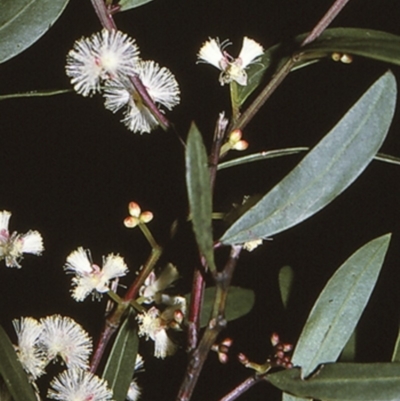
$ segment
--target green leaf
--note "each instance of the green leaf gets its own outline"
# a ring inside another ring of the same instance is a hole
[[[206,150],[200,133],[195,124],[192,124],[188,137],[185,157],[186,161],[186,180],[190,210],[191,214],[194,233],[201,253],[205,258],[211,270],[216,270],[214,259],[212,232],[212,202],[210,176]]]
[[[3,328],[0,325],[0,375],[3,379],[9,391],[13,398],[13,401],[37,401],[36,396],[25,372],[23,369],[21,364],[18,359],[13,346]]]
[[[135,8],[148,3],[152,1],[153,0],[120,0],[118,4],[121,8],[120,7],[120,11],[125,11],[130,9]]]
[[[325,30],[321,36],[315,41],[299,50],[298,48],[307,35],[305,34],[299,35],[293,39],[292,44],[280,43],[271,47],[266,50],[259,63],[252,64],[247,68],[248,82],[248,86],[242,86],[238,85],[237,96],[240,105],[242,105],[247,98],[260,84],[264,75],[272,76],[288,59],[294,52],[298,60],[292,71],[299,69],[314,63],[325,57],[331,57],[333,52],[343,53],[360,56],[384,62],[400,65],[400,36],[395,35],[385,32],[368,29],[350,28],[333,28]]]
[[[108,387],[112,389],[113,393],[113,400],[118,401],[125,401],[129,386],[133,377],[139,341],[136,328],[135,315],[131,310],[127,316],[120,328],[107,361],[103,374],[103,378],[108,381]]]
[[[355,361],[357,346],[357,330],[354,330],[350,337],[345,346],[344,346],[339,359],[340,362],[353,362]]]
[[[355,328],[368,301],[376,282],[388,248],[391,235],[387,234],[369,242],[358,250],[339,268],[328,282],[315,303],[311,311],[295,348],[292,359],[293,365],[302,367],[302,377],[306,377],[310,374],[321,364],[336,361]]]
[[[68,0],[1,0],[0,5],[0,63],[3,63],[25,50],[38,40],[42,36],[46,33],[58,18],[67,5]]]
[[[304,152],[309,150],[309,147],[295,147],[293,148],[288,148],[265,151],[240,157],[224,162],[220,163],[218,166],[218,170],[220,170],[245,164],[253,162],[266,160],[278,157],[287,156]],[[400,165],[400,158],[398,157],[382,153],[377,153],[374,158],[374,160],[381,161],[391,164]],[[0,100],[2,100],[2,96],[0,96]]]
[[[225,317],[228,322],[239,318],[250,312],[254,304],[255,297],[253,290],[232,286],[228,290],[227,302],[225,312]],[[214,303],[216,287],[209,287],[205,289],[200,321],[200,327],[204,327],[208,325]],[[185,297],[189,305],[191,294],[186,294]]]
[[[291,172],[256,204],[240,217],[224,234],[220,240],[224,244],[233,244],[244,243],[251,240],[268,237],[285,230],[303,221],[323,208],[348,187],[364,170],[374,157],[381,145],[388,131],[394,113],[396,98],[396,82],[393,75],[389,71],[373,84],[370,88],[346,114],[339,122],[304,158]]]
[[[268,159],[296,154],[309,150],[309,147],[296,147],[292,148],[280,149],[275,150],[265,151],[259,153],[248,155],[231,160],[218,164],[218,170],[220,170],[252,162],[265,160]]]
[[[345,53],[347,54],[361,56],[388,63],[400,65],[400,36],[391,34],[386,32],[368,29],[352,28],[335,28],[331,29],[327,29],[316,41],[311,43],[297,52],[301,55],[307,55],[326,56],[330,57],[333,52]]]
[[[329,401],[394,401],[400,399],[400,363],[371,363],[367,364],[345,363],[335,363],[321,366],[319,371],[309,379],[305,380],[301,380],[299,368],[290,369],[268,375],[266,379],[275,386],[282,390],[298,396]]]
[[[282,302],[285,308],[287,308],[287,306],[291,291],[293,283],[294,273],[293,269],[289,266],[284,266],[280,269],[278,278],[279,280],[279,287],[281,295]]]
[[[287,393],[283,392],[282,397],[282,401],[309,401],[309,398],[305,398],[297,397]]]

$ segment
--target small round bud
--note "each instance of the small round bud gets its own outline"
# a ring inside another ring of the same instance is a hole
[[[140,215],[141,209],[139,205],[135,202],[130,202],[128,206],[129,212],[130,215],[134,217],[139,217]]]
[[[342,54],[337,52],[333,52],[335,53],[332,53],[331,57],[333,61],[337,62],[340,61],[340,60],[342,56]]]
[[[138,224],[138,218],[131,216],[124,218],[124,225],[128,228],[133,228],[137,226]]]
[[[181,324],[184,318],[184,315],[182,311],[181,310],[177,310],[175,311],[174,312],[174,320],[179,324]]]
[[[283,350],[284,352],[288,352],[292,350],[293,348],[293,344],[288,343],[284,343],[283,346]]]
[[[229,338],[224,339],[221,343],[221,345],[223,345],[229,348],[233,343],[233,339]]]
[[[147,223],[151,221],[153,218],[153,213],[149,211],[147,211],[140,214],[140,219],[143,223]]]
[[[229,136],[229,141],[235,143],[237,143],[242,137],[242,131],[238,129],[233,131],[232,131]]]
[[[351,55],[347,54],[343,54],[340,59],[341,62],[347,64],[348,64],[352,63],[353,59]]]
[[[218,353],[218,356],[220,363],[225,364],[228,362],[228,355],[224,353]]]
[[[236,150],[241,151],[246,150],[248,148],[249,144],[248,142],[244,140],[241,140],[236,143],[235,144],[232,148]]]
[[[241,353],[240,354],[239,352],[238,357],[239,362],[243,364],[244,365],[248,364],[249,362],[249,360],[245,354]]]
[[[280,340],[279,339],[279,335],[277,333],[273,333],[271,336],[271,342],[272,346],[276,346],[278,345]]]

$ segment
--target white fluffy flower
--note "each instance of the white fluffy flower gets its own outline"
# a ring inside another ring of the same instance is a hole
[[[72,296],[76,301],[83,301],[91,292],[95,297],[100,298],[102,293],[109,291],[112,280],[126,275],[128,269],[122,257],[118,255],[110,254],[105,258],[103,256],[103,266],[101,269],[98,265],[91,263],[90,251],[80,247],[71,253],[67,258],[67,262],[64,268],[67,272],[75,273],[75,276],[72,280],[73,287]]]
[[[238,57],[235,59],[227,53],[224,49],[231,42],[225,41],[220,43],[218,39],[213,39],[211,38],[203,44],[198,54],[198,58],[200,62],[205,62],[210,64],[221,70],[219,80],[222,85],[233,82],[234,81],[243,86],[247,85],[247,74],[245,70],[250,64],[257,62],[259,58],[264,52],[264,50],[262,46],[253,40],[246,37],[244,37],[242,47]]]
[[[43,331],[40,340],[41,345],[49,360],[53,360],[59,356],[61,357],[69,369],[74,368],[79,368],[84,369],[88,368],[88,362],[89,356],[92,350],[92,342],[86,331],[72,319],[68,317],[63,317],[59,315],[52,315],[41,320]]]
[[[141,389],[137,383],[136,378],[134,377],[130,384],[126,398],[126,400],[131,401],[137,401],[139,398],[141,394]],[[134,372],[134,376],[136,376],[136,373],[143,369],[144,362],[142,356],[139,354],[137,354],[135,364]]]
[[[26,253],[40,255],[44,249],[42,236],[39,232],[31,230],[24,234],[19,234],[16,232],[10,233],[8,226],[11,213],[7,211],[2,211],[0,214],[0,260],[5,259],[6,265],[8,267],[14,267],[21,268],[19,261],[23,258],[23,254]]]
[[[139,324],[139,336],[144,336],[148,340],[149,338],[153,340],[155,344],[154,356],[162,359],[166,357],[175,353],[177,347],[168,336],[166,332],[166,327],[165,323],[159,316],[159,312],[157,308],[153,307],[146,312],[137,315],[137,319]]]
[[[69,52],[67,58],[66,73],[71,78],[71,82],[77,93],[87,96],[99,91],[101,82],[108,79],[113,79],[123,76],[128,76],[133,74],[137,63],[139,59],[139,50],[134,40],[120,31],[104,29],[88,38],[83,38],[75,42],[73,49]]]
[[[157,278],[153,270],[148,277],[147,277],[143,285],[140,289],[139,294],[145,299],[144,303],[149,303],[153,301],[159,302],[161,295],[160,293],[171,285],[175,281],[179,278],[179,273],[176,267],[172,264],[168,264],[161,272]]]
[[[48,392],[48,397],[56,400],[63,401],[108,401],[112,400],[113,395],[111,390],[107,388],[107,383],[106,381],[91,373],[80,369],[68,369],[56,377],[50,384],[51,388]]]
[[[12,320],[18,339],[18,345],[16,348],[17,356],[26,372],[30,374],[34,380],[43,374],[46,363],[45,360],[45,355],[39,346],[39,341],[42,331],[42,327],[38,321],[30,317],[26,317],[24,318]]]
[[[129,401],[137,401],[139,398],[141,394],[141,390],[135,379],[133,379],[130,384],[126,398]]]
[[[114,112],[126,106],[125,117],[123,121],[130,131],[142,133],[149,133],[160,124],[153,115],[148,107],[145,105],[137,92],[129,81],[117,79],[111,81],[107,81],[104,89],[105,107]],[[180,102],[180,93],[178,84],[173,74],[165,67],[161,67],[153,61],[140,61],[137,65],[136,72],[154,103],[157,105],[161,105],[170,110]]]

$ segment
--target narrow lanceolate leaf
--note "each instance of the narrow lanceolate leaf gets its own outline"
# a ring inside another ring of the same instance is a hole
[[[120,11],[125,11],[130,9],[135,8],[148,3],[152,1],[153,0],[120,0],[118,3],[118,4],[121,8],[120,7]]]
[[[393,352],[392,357],[392,361],[395,362],[400,362],[400,328],[398,334],[396,341]]]
[[[315,54],[331,56],[333,52],[345,53],[346,54],[360,56],[396,65],[400,65],[400,36],[381,31],[368,29],[350,28],[334,28],[332,29],[327,29],[315,42],[311,43],[300,50],[299,53],[304,54]]]
[[[14,401],[37,401],[36,396],[25,372],[23,369],[21,364],[17,358],[17,356],[13,346],[3,328],[0,325],[0,375],[3,379]]]
[[[225,312],[225,318],[228,322],[239,318],[250,312],[254,304],[255,295],[252,290],[233,286],[229,288]],[[216,287],[209,287],[205,289],[200,321],[200,327],[204,327],[208,324],[211,314],[213,308],[216,290]],[[185,297],[189,305],[191,294],[186,294]]]
[[[277,150],[264,151],[259,153],[248,155],[224,162],[218,164],[218,170],[220,170],[252,162],[265,160],[274,158],[296,154],[309,150],[309,147],[293,147],[295,148],[275,149]]]
[[[136,328],[136,324],[133,311],[129,313],[119,330],[108,359],[103,374],[103,378],[108,381],[108,386],[113,392],[113,400],[118,401],[125,401],[129,386],[133,377],[139,341]]]
[[[307,35],[303,34],[296,36],[290,44],[280,43],[266,50],[259,63],[252,64],[247,68],[248,80],[248,86],[238,86],[237,95],[239,105],[242,105],[251,93],[259,86],[263,79],[264,75],[272,76],[288,59],[295,52],[298,60],[292,71],[315,63],[323,58],[331,58],[332,53],[336,52],[355,56],[359,56],[393,64],[400,65],[400,36],[384,32],[369,29],[349,28],[334,28],[325,30],[321,36],[310,44],[299,50],[298,47]]]
[[[378,151],[388,131],[394,112],[396,100],[396,83],[393,75],[389,71],[376,81],[339,122],[304,158],[290,173],[257,203],[241,216],[225,233],[219,241],[225,244],[240,244],[251,240],[268,237],[285,230],[303,221],[323,208],[347,188],[364,170]]]
[[[253,162],[262,161],[278,157],[287,156],[296,154],[308,151],[310,147],[294,147],[292,148],[287,148],[265,151],[240,157],[218,164],[218,170],[220,170],[245,164]],[[398,157],[382,153],[377,153],[374,158],[374,160],[385,162],[391,164],[400,165],[400,158]],[[3,96],[0,96],[0,100],[2,100]]]
[[[355,328],[364,309],[369,299],[376,282],[390,242],[390,233],[371,241],[358,250],[339,268],[328,282],[318,298],[311,311],[295,348],[292,359],[293,365],[301,367],[303,378],[309,376],[320,364],[336,361]]]
[[[215,270],[212,233],[212,201],[209,170],[206,150],[201,135],[196,126],[193,123],[189,132],[185,157],[186,163],[186,181],[190,210],[194,233],[201,253],[205,258],[211,270]]]
[[[39,39],[54,23],[61,14],[69,0],[0,0],[0,64],[14,57],[29,47]]]
[[[400,399],[400,363],[371,363],[367,364],[345,363],[335,363],[321,366],[319,371],[315,373],[312,377],[306,380],[301,380],[299,368],[290,369],[268,375],[266,379],[275,386],[284,391],[303,397],[328,401],[394,401]]]

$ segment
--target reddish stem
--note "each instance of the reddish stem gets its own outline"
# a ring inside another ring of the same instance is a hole
[[[245,111],[233,127],[230,127],[230,130],[237,129],[243,129],[251,120],[254,116],[274,92],[280,84],[287,76],[296,63],[296,58],[290,57],[262,91],[253,102]],[[326,13],[307,37],[305,38],[300,47],[303,47],[313,41],[322,34],[322,33],[339,13],[345,6],[349,0],[336,0]]]
[[[263,376],[257,375],[248,378],[232,390],[232,391],[218,401],[232,401],[238,398],[239,396],[243,394],[253,386],[258,383],[264,379]]]
[[[116,30],[117,28],[113,18],[104,1],[105,0],[91,0],[91,2],[96,13],[96,14],[100,21],[103,27],[108,30]]]
[[[188,329],[188,340],[187,351],[192,352],[196,348],[198,341],[198,333],[200,325],[200,314],[203,300],[203,296],[205,285],[203,276],[201,272],[198,268],[195,268],[192,287],[190,307],[189,306]]]
[[[225,328],[227,323],[224,314],[226,303],[227,292],[242,248],[241,246],[232,246],[230,256],[223,271],[215,275],[216,293],[212,315],[198,346],[191,356],[186,372],[177,397],[177,401],[186,401],[190,400],[199,377],[201,371],[208,354],[213,344],[215,343],[219,333]]]

